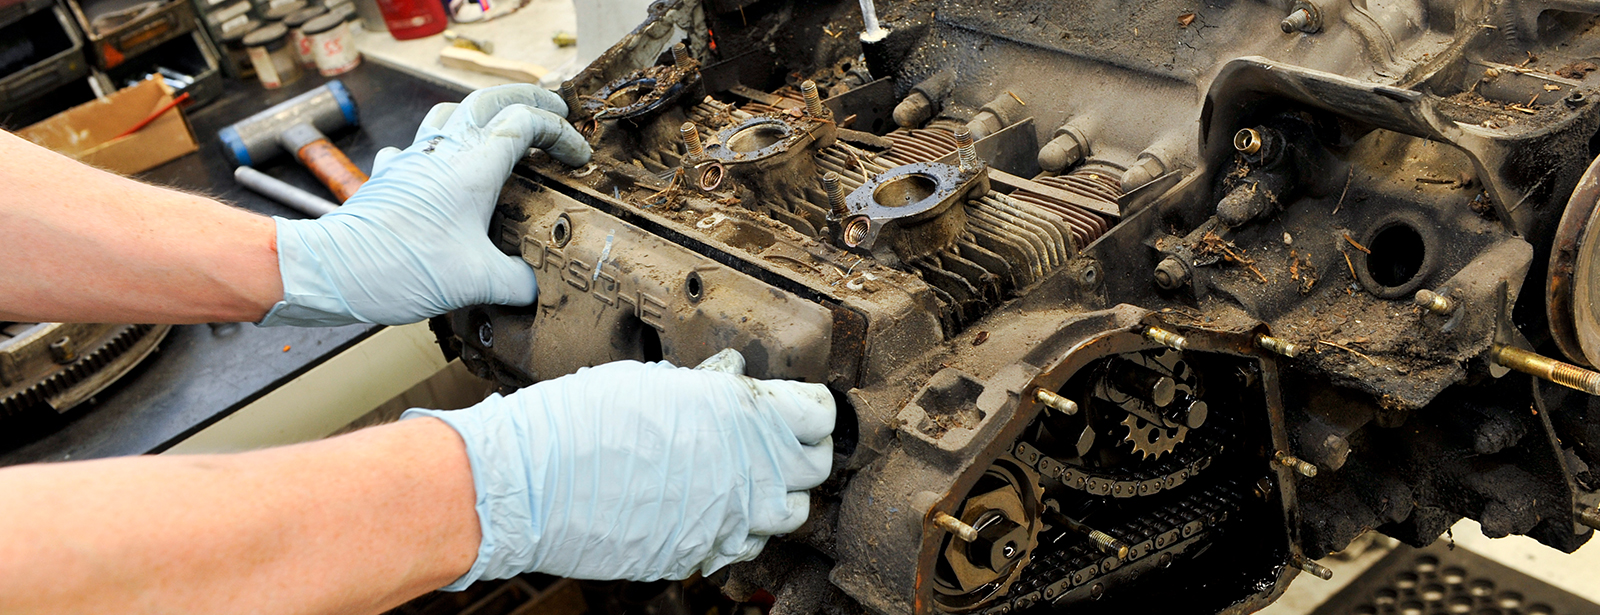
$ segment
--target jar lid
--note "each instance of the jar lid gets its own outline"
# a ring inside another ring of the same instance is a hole
[[[280,40],[287,36],[288,32],[287,27],[281,23],[273,23],[259,28],[245,36],[242,41],[245,46],[250,47],[254,47],[266,45]]]
[[[344,23],[344,17],[341,13],[331,12],[315,18],[307,22],[301,26],[302,33],[306,35],[317,34],[331,30]]]
[[[308,7],[294,13],[283,19],[282,23],[290,28],[296,28],[317,17],[327,12],[325,8],[321,7]]]
[[[246,36],[260,27],[261,23],[253,19],[246,21],[239,25],[229,29],[223,32],[220,38],[221,42],[226,43],[238,42]]]
[[[331,14],[340,15],[344,21],[353,21],[358,18],[357,11],[353,4],[349,3],[343,3],[329,9]]]
[[[266,20],[273,21],[281,20],[297,12],[306,8],[306,3],[302,0],[299,0],[286,4],[279,5],[264,12],[263,16]]]

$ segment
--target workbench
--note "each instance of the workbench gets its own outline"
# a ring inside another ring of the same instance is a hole
[[[174,326],[156,353],[95,398],[60,417],[45,417],[0,435],[0,465],[155,453],[167,450],[352,349],[383,336],[384,326],[358,325],[330,328],[259,327],[248,323]],[[305,216],[237,185],[215,134],[221,128],[326,82],[312,71],[294,84],[268,91],[255,82],[231,82],[229,90],[219,101],[186,112],[201,149],[141,175],[142,180],[206,194],[262,214],[296,219]],[[367,173],[379,148],[409,146],[419,122],[435,103],[459,100],[466,92],[370,62],[366,63],[339,78],[351,92],[359,108],[361,127],[329,136]],[[259,166],[261,171],[327,198],[331,196],[307,171],[286,157]],[[439,351],[418,349],[421,326],[411,326],[401,344],[415,353]],[[346,387],[362,387],[357,378],[344,375],[333,380]],[[374,356],[394,354],[392,342],[382,350],[368,350]],[[427,357],[443,365],[442,357]],[[362,361],[345,360],[346,367]]]

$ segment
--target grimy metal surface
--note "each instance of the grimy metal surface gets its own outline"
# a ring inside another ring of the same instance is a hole
[[[512,388],[618,358],[692,364],[727,346],[746,353],[753,376],[827,383],[840,405],[836,474],[815,493],[807,526],[711,578],[736,599],[769,590],[779,613],[1248,613],[1270,603],[1304,570],[1370,528],[1425,546],[1463,516],[1478,520],[1488,535],[1524,534],[1568,553],[1588,540],[1600,514],[1600,405],[1579,390],[1595,379],[1581,342],[1597,335],[1590,307],[1593,185],[1578,182],[1599,152],[1600,3],[1580,1],[1090,0],[927,0],[878,3],[884,35],[864,38],[859,3],[774,0],[682,0],[654,4],[646,22],[561,89],[597,153],[593,165],[568,170],[535,153],[507,185],[489,235],[536,268],[542,299],[531,309],[472,307],[434,321],[444,347],[478,373]],[[868,219],[906,225],[886,247],[870,239]]]

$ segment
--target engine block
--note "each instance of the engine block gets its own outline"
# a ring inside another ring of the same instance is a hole
[[[534,151],[504,187],[489,235],[535,269],[541,293],[530,308],[472,306],[433,321],[447,353],[510,389],[623,358],[692,365],[727,347],[741,351],[752,376],[826,383],[840,405],[834,476],[813,494],[812,517],[803,528],[710,578],[735,599],[770,591],[781,613],[1252,612],[1273,601],[1300,572],[1327,573],[1316,561],[1370,529],[1425,546],[1465,516],[1491,536],[1523,534],[1570,553],[1599,526],[1600,405],[1600,325],[1589,223],[1600,200],[1600,77],[1600,3],[1584,0],[895,1],[877,5],[787,0],[678,0],[653,4],[647,21],[561,89],[573,122],[596,148],[593,163],[573,170]]]

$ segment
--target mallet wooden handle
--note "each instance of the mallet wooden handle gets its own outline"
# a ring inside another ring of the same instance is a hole
[[[290,152],[324,184],[341,204],[359,188],[368,178],[346,155],[329,141],[326,137],[308,122],[286,127],[278,137],[283,149]]]
[[[324,138],[312,141],[302,146],[296,153],[298,160],[314,174],[333,194],[337,202],[342,203],[355,193],[368,178],[343,152]]]

